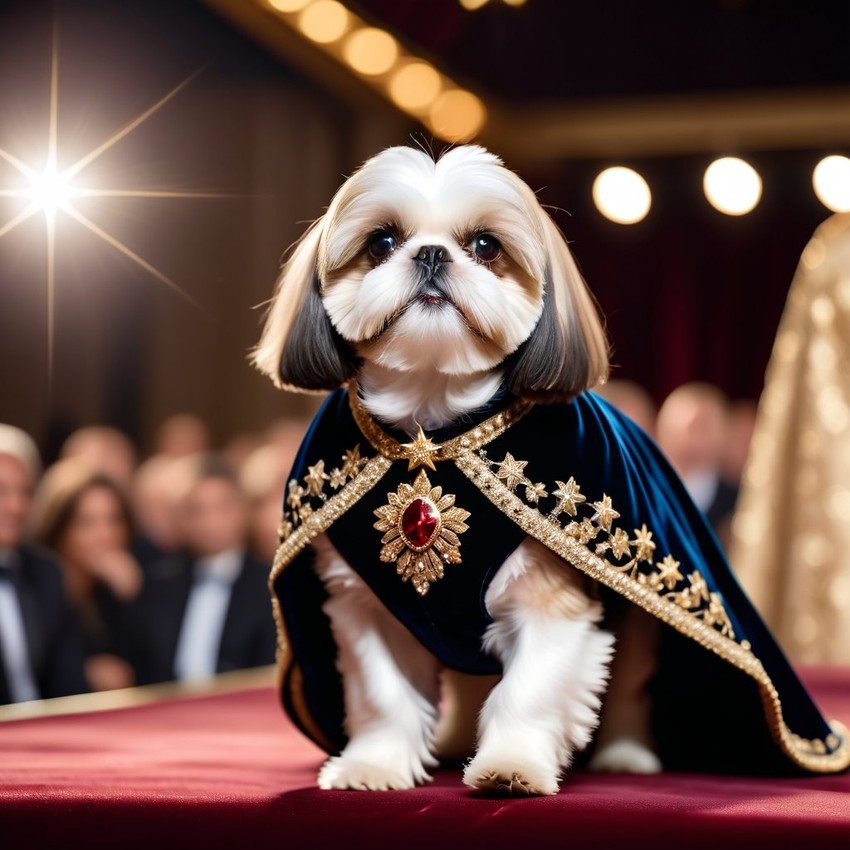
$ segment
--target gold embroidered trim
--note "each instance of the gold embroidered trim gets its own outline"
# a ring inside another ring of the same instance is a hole
[[[584,545],[597,541],[593,551],[598,555],[609,553],[615,562],[608,560],[610,567],[647,587],[660,596],[684,609],[728,637],[735,639],[734,630],[719,593],[710,590],[702,574],[696,568],[685,576],[680,571],[681,563],[670,554],[654,563],[656,546],[652,533],[643,523],[640,529],[633,529],[634,539],[622,528],[614,525],[620,514],[614,508],[612,499],[605,493],[599,501],[589,503],[574,478],[570,477],[567,482],[557,480],[551,495],[557,502],[548,515],[555,527]],[[524,473],[527,461],[517,460],[509,452],[501,462],[490,460],[482,448],[477,454],[504,487],[513,493],[518,487],[525,487],[525,501],[537,507],[541,499],[548,496],[545,483],[533,483]],[[576,518],[563,527],[558,517],[562,514]],[[579,511],[593,514],[579,519]],[[750,644],[743,642],[747,650]]]
[[[428,451],[429,459],[437,462],[454,459],[464,453],[478,450],[502,434],[531,410],[535,403],[526,400],[518,399],[503,410],[466,432],[439,445],[431,444]],[[385,457],[393,461],[403,459],[411,461],[415,453],[423,451],[418,439],[412,443],[402,444],[385,432],[376,421],[363,407],[359,398],[356,384],[352,383],[349,388],[349,398],[352,414],[360,430],[372,446]]]
[[[316,507],[311,500],[318,499],[321,504],[327,503],[330,497],[325,491],[327,484],[335,491],[345,486],[348,481],[357,477],[368,460],[360,456],[360,447],[359,442],[353,449],[345,450],[339,466],[326,473],[324,460],[320,460],[308,468],[307,474],[303,478],[303,485],[296,479],[291,479],[288,483],[284,514],[278,529],[279,542],[286,540],[295,529],[309,520]]]
[[[655,545],[650,531],[643,525],[632,540],[612,523],[619,517],[607,495],[590,505],[596,513],[563,527],[557,517],[560,513],[577,516],[578,506],[588,501],[575,480],[559,481],[552,494],[559,502],[548,516],[533,506],[549,495],[544,483],[534,483],[523,473],[527,463],[507,455],[499,465],[475,453],[510,427],[533,407],[533,403],[520,401],[468,432],[439,446],[439,457],[429,451],[436,461],[453,459],[458,467],[502,513],[573,566],[615,591],[756,680],[773,739],[794,763],[814,773],[834,773],[850,767],[850,734],[842,723],[831,720],[832,732],[825,740],[801,738],[785,725],[779,694],[747,641],[735,642],[731,627],[708,616],[671,597],[671,591],[659,594],[678,573],[679,563],[668,556],[650,572],[637,571],[637,563],[613,564],[600,556],[610,550],[616,559],[635,550],[633,561],[650,561]],[[361,407],[353,384],[349,394],[352,412],[362,432],[380,454],[365,462],[359,455],[359,446],[347,453],[339,470],[324,473],[324,462],[308,468],[305,492],[294,497],[297,520],[286,527],[269,579],[278,636],[277,652],[279,688],[293,664],[284,618],[273,588],[276,578],[308,544],[373,488],[389,469],[393,460],[410,459],[407,449],[385,433]],[[301,671],[295,667],[290,678],[292,704],[303,724],[317,742],[331,752],[335,749],[309,714],[303,694]],[[349,479],[338,493],[329,497],[324,491],[337,471]],[[702,577],[698,571],[688,576],[689,595],[705,601],[699,581]],[[597,554],[585,545],[604,531],[608,536],[598,546],[606,546]],[[512,491],[519,486],[525,486],[526,504]],[[321,500],[316,509],[308,502],[311,498]],[[347,457],[354,466],[344,467]]]
[[[433,487],[423,468],[418,474],[413,484],[401,483],[395,492],[388,493],[388,503],[373,511],[379,520],[372,526],[385,534],[381,539],[382,547],[379,557],[383,563],[397,563],[396,571],[403,581],[410,580],[419,596],[425,596],[433,583],[444,577],[444,564],[461,564],[459,535],[469,530],[464,520],[470,517],[470,512],[455,506],[455,495],[443,494],[441,486]],[[406,511],[412,507],[415,511],[418,506],[433,522],[433,527],[422,543],[418,544],[409,537],[404,527]]]
[[[338,493],[326,499],[320,508],[311,511],[297,529],[291,523],[287,534],[278,548],[268,582],[271,594],[277,633],[276,660],[278,671],[278,689],[282,690],[286,675],[293,666],[293,658],[284,616],[274,589],[274,583],[280,574],[309,543],[314,538],[329,528],[333,522],[355,504],[378,483],[390,468],[392,462],[379,455],[366,461],[355,475]],[[309,730],[311,737],[330,753],[337,749],[331,744],[311,715],[301,690],[302,676],[299,668],[295,667],[290,678],[291,684],[292,704],[305,729]]]
[[[495,506],[525,531],[582,572],[610,588],[749,675],[757,682],[768,722],[775,741],[793,762],[812,772],[832,773],[845,769],[850,763],[850,748],[845,727],[836,721],[832,721],[833,736],[828,737],[826,744],[835,744],[843,736],[842,746],[830,754],[824,741],[803,739],[792,732],[784,722],[779,695],[761,663],[747,646],[736,642],[690,612],[633,577],[630,573],[619,570],[569,533],[555,518],[525,504],[490,468],[490,462],[470,452],[454,459],[457,466]]]

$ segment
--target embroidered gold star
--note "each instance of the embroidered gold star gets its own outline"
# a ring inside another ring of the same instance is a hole
[[[702,611],[702,619],[709,625],[718,629],[722,633],[734,639],[735,635],[731,622],[726,612],[719,594],[712,592],[710,595],[710,600],[708,608]]]
[[[620,517],[619,513],[612,508],[612,498],[604,494],[602,500],[592,503],[595,512],[591,518],[592,521],[596,522],[607,531],[610,533],[612,521]]]
[[[629,555],[631,545],[627,534],[622,528],[617,528],[610,540],[612,553],[620,561],[624,555]]]
[[[335,490],[342,486],[346,483],[347,476],[341,469],[335,468],[331,470],[329,481],[331,488]]]
[[[682,581],[683,577],[679,570],[680,563],[668,554],[660,563],[656,565],[660,579],[669,590],[673,590],[678,582]]]
[[[691,595],[697,600],[697,606],[699,598],[705,601],[710,601],[710,594],[704,578],[698,570],[690,574],[688,577],[690,584],[689,590]]]
[[[312,496],[317,496],[321,494],[324,487],[324,482],[329,480],[329,476],[324,470],[324,461],[322,459],[312,466],[308,466],[308,473],[304,476],[304,480],[307,485],[307,492]]]
[[[346,450],[342,460],[341,471],[346,477],[351,478],[355,477],[358,473],[361,466],[365,461],[361,458],[359,444],[352,449]]]
[[[402,447],[407,450],[406,456],[408,460],[408,472],[421,466],[426,466],[432,470],[436,470],[434,462],[434,456],[439,452],[441,447],[433,443],[425,434],[421,426],[418,426],[418,432],[416,438],[411,442],[402,444]]]
[[[537,504],[541,498],[544,498],[549,495],[542,481],[537,483],[528,483],[526,487],[525,494],[526,501]]]
[[[297,480],[291,479],[288,485],[288,490],[287,503],[293,510],[297,510],[301,502],[302,497],[306,494],[306,490],[298,484]]]
[[[640,529],[633,529],[636,536],[631,542],[636,548],[636,557],[638,561],[651,561],[656,545],[652,539],[652,532],[647,529],[644,523]]]
[[[513,491],[517,485],[527,481],[523,471],[528,461],[518,461],[513,457],[511,453],[506,453],[505,457],[498,467],[495,473],[497,477],[505,482],[505,486]]]
[[[279,524],[277,532],[279,541],[282,542],[293,532],[293,524],[284,516]]]
[[[586,496],[580,493],[580,487],[572,476],[566,483],[556,479],[557,489],[551,494],[560,500],[552,514],[557,515],[564,512],[574,517],[577,513],[577,505],[586,501]]]

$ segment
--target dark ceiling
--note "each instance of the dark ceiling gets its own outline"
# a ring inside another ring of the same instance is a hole
[[[456,0],[361,0],[349,4],[366,18],[391,29],[412,48],[418,48],[456,78],[489,95],[523,103],[572,99],[842,84],[850,81],[850,2],[843,0],[655,0],[646,3],[633,0],[530,0],[523,6],[515,9],[495,0],[476,12],[465,11]]]

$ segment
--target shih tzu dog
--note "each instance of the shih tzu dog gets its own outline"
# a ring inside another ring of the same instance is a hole
[[[395,146],[369,160],[341,186],[324,215],[310,227],[288,260],[260,342],[253,355],[254,364],[281,386],[302,390],[329,390],[356,378],[361,406],[379,422],[413,436],[455,424],[502,393],[537,401],[568,400],[606,379],[609,350],[597,311],[563,237],[528,185],[485,149],[470,145],[452,148],[437,159],[417,149]],[[323,610],[330,620],[345,697],[345,748],[321,767],[321,788],[403,789],[426,781],[438,755],[468,753],[463,782],[478,789],[552,795],[577,752],[587,747],[600,721],[602,695],[611,677],[602,726],[598,731],[591,768],[649,773],[661,770],[649,730],[650,703],[644,687],[653,670],[653,618],[634,607],[617,628],[628,635],[622,658],[614,655],[615,634],[600,627],[604,610],[589,580],[539,541],[528,537],[504,561],[487,585],[484,602],[491,621],[483,637],[482,650],[500,661],[502,673],[497,682],[445,672],[442,697],[448,716],[438,717],[441,700],[434,658],[388,610],[323,533],[311,540],[315,568],[328,594]],[[471,729],[474,740],[462,742],[463,729]]]

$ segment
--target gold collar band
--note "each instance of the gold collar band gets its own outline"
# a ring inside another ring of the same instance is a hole
[[[452,460],[466,454],[476,451],[498,437],[526,415],[534,406],[534,402],[518,398],[503,410],[463,433],[441,444],[434,444],[420,428],[416,439],[409,443],[400,443],[384,431],[373,417],[365,410],[359,397],[357,384],[353,381],[349,387],[349,398],[351,410],[356,423],[363,434],[376,451],[389,460],[408,460],[410,470],[424,465],[434,470],[434,462]]]

